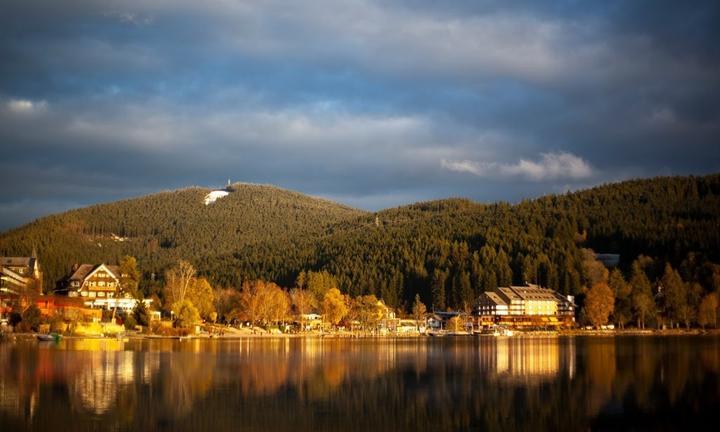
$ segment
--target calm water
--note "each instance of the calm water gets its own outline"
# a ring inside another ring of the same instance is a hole
[[[515,338],[445,338],[441,339],[369,340],[266,339],[223,341],[127,341],[72,340],[54,344],[33,342],[0,343],[0,430],[213,430],[281,431],[528,430],[717,430],[720,405],[720,337]]]

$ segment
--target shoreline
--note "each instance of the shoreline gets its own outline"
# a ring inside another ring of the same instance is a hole
[[[124,341],[135,340],[230,340],[253,339],[392,339],[400,339],[435,338],[439,335],[423,334],[381,334],[359,333],[306,333],[284,334],[235,333],[222,335],[214,335],[204,334],[180,336],[173,336],[133,333],[128,333],[121,336],[102,336],[62,335],[62,340],[120,340]],[[649,329],[641,330],[637,329],[615,330],[576,330],[546,331],[519,331],[511,336],[504,336],[482,335],[471,333],[464,333],[440,334],[444,338],[466,338],[470,337],[511,339],[553,337],[618,337],[629,336],[660,337],[695,336],[720,336],[720,329],[712,329],[704,330],[698,329],[682,330],[678,329],[666,330]],[[5,333],[0,340],[5,341],[36,340],[39,333]]]

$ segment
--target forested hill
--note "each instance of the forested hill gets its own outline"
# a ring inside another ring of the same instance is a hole
[[[45,274],[45,286],[51,285],[68,273],[72,265],[79,262],[116,262],[125,254],[136,256],[143,271],[150,277],[152,272],[161,275],[164,268],[183,258],[199,263],[212,261],[214,257],[230,253],[252,245],[274,243],[290,248],[311,238],[317,238],[331,225],[363,215],[361,211],[329,201],[270,186],[240,183],[227,187],[228,195],[205,206],[204,199],[211,189],[195,187],[93,206],[43,218],[20,228],[9,231],[0,236],[0,254],[5,255],[29,255],[35,247]]]
[[[320,242],[316,265],[338,276],[342,286],[352,293],[375,292],[391,303],[408,303],[416,293],[435,308],[458,307],[487,289],[511,283],[533,282],[570,294],[579,294],[588,280],[583,265],[583,248],[593,249],[597,252],[620,254],[620,266],[628,275],[631,262],[641,254],[654,258],[654,264],[646,269],[651,277],[659,275],[665,262],[684,269],[686,280],[702,279],[707,272],[699,268],[712,261],[718,263],[720,256],[720,174],[702,177],[679,177],[638,180],[602,186],[579,192],[544,197],[511,205],[502,203],[487,205],[456,199],[422,203],[380,212],[376,217],[366,216],[360,225],[343,224],[343,229]],[[699,280],[709,291],[711,282]]]
[[[620,254],[622,270],[627,270],[640,253],[652,257],[655,264],[645,269],[651,274],[667,262],[683,270],[686,280],[696,280],[708,290],[714,289],[707,280],[707,264],[720,261],[720,174],[701,177],[671,177],[623,182],[572,193],[544,197],[515,204],[482,204],[459,198],[415,204],[370,214],[329,202],[266,186],[235,185],[231,194],[206,207],[202,202],[208,189],[195,188],[91,207],[48,217],[0,236],[0,254],[29,254],[35,246],[50,282],[64,275],[75,262],[117,261],[122,254],[135,255],[147,280],[181,258],[189,260],[216,285],[237,287],[242,280],[260,278],[290,287],[301,270],[325,270],[336,276],[341,289],[353,295],[371,293],[382,297],[390,306],[408,305],[417,292],[427,304],[438,308],[457,307],[475,298],[481,292],[501,284],[533,282],[567,293],[580,293],[587,280],[582,248],[590,248],[598,252]]]

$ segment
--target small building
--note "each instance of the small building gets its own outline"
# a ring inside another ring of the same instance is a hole
[[[23,291],[32,285],[39,295],[42,291],[42,272],[37,258],[33,256],[31,257],[0,257],[0,288],[2,292],[15,293],[19,291]]]
[[[90,299],[103,299],[116,297],[122,290],[120,268],[117,266],[102,264],[98,265],[86,264],[82,264],[77,266],[66,282],[65,288],[68,297],[78,297]]]
[[[76,266],[73,272],[66,280],[58,294],[64,294],[71,298],[82,298],[85,305],[95,308],[106,309],[120,309],[126,311],[132,311],[139,302],[123,290],[122,278],[127,275],[122,275],[119,266],[103,264],[98,265],[88,264],[83,264]],[[143,300],[147,307],[151,304],[153,300]]]
[[[296,323],[300,326],[302,326],[301,331],[321,330],[323,326],[322,315],[315,313],[309,313],[298,316]]]
[[[426,319],[426,325],[427,329],[432,330],[438,330],[445,329],[449,320],[455,317],[459,317],[462,318],[463,316],[467,317],[467,314],[457,311],[446,311],[442,312],[438,311],[433,311]]]
[[[395,333],[400,334],[411,334],[424,333],[426,329],[425,323],[422,321],[417,321],[413,319],[399,319],[395,328]]]
[[[570,295],[565,296],[557,292],[554,292],[557,300],[557,314],[562,317],[571,317],[574,322],[575,313],[575,309],[574,296]]]
[[[102,310],[91,308],[85,305],[84,299],[55,295],[49,295],[47,296],[40,296],[35,299],[35,303],[42,315],[49,316],[59,316],[65,319],[75,321],[99,321],[102,317]]]

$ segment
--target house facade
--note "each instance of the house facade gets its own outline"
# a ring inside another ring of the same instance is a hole
[[[95,265],[91,264],[82,264],[75,267],[74,271],[66,280],[62,292],[71,298],[79,298],[83,300],[85,305],[95,308],[133,310],[139,301],[123,290],[122,279],[125,275],[121,274],[120,266],[104,264]],[[152,300],[144,300],[147,306]]]
[[[13,294],[26,289],[32,287],[40,294],[42,291],[42,274],[38,259],[34,257],[0,257],[0,288],[3,292]]]
[[[79,297],[89,299],[99,299],[114,298],[120,295],[122,291],[120,270],[118,266],[102,264],[97,265],[87,264],[80,264],[74,271],[68,279],[66,283],[66,289],[68,297]]]
[[[500,324],[516,327],[557,327],[571,325],[574,321],[575,308],[573,296],[564,296],[552,290],[530,284],[525,286],[518,286],[500,287],[482,294],[477,301],[474,312],[478,319],[478,327],[486,327]]]

